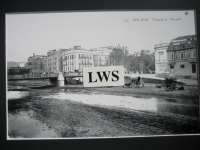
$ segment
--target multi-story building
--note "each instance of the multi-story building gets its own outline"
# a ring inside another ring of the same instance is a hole
[[[156,74],[162,73],[164,72],[168,72],[168,65],[167,54],[166,50],[168,49],[169,43],[164,43],[160,44],[154,45],[155,53],[155,70]]]
[[[112,51],[112,47],[101,47],[97,48],[93,48],[89,50],[93,52],[94,67],[103,66],[108,66],[109,61],[108,63],[108,61],[110,54]]]
[[[82,72],[83,67],[91,67],[95,66],[93,64],[93,52],[90,51],[85,49],[82,49],[81,46],[74,46],[74,48],[72,49],[67,50],[69,51],[65,51],[62,59],[63,65],[62,63],[63,67],[63,72],[75,72],[77,71]]]
[[[47,72],[50,73],[54,73],[63,72],[62,68],[63,70],[62,61],[62,57],[65,51],[68,51],[68,49],[56,49],[52,50],[49,50],[49,52],[47,52]]]
[[[41,55],[35,55],[34,53],[32,57],[31,55],[28,59],[28,69],[32,70],[31,71],[29,75],[31,77],[41,77],[42,74],[44,74],[46,66],[45,68],[45,65],[44,60],[45,60],[47,56]]]
[[[170,73],[176,76],[186,76],[190,77],[197,78],[197,53],[196,40],[196,36],[194,35],[189,35],[187,36],[181,36],[176,38],[171,41],[167,50],[168,64],[169,64],[168,67]]]

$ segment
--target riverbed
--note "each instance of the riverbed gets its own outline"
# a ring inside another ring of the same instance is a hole
[[[194,134],[199,133],[199,118],[198,95],[195,95],[198,88],[196,87],[185,87],[185,91],[175,91],[171,94],[163,89],[156,89],[154,84],[146,84],[144,88],[139,88],[135,89],[131,88],[116,87],[104,88],[83,88],[80,86],[72,86],[66,85],[62,82],[51,82],[48,80],[40,80],[36,81],[14,81],[8,82],[9,91],[8,92],[8,136],[10,139],[49,138],[77,138],[100,137],[113,137],[136,136],[168,135],[175,134]],[[191,99],[186,99],[183,97],[191,97]],[[183,98],[180,97],[182,93]],[[51,85],[49,87],[45,85]]]

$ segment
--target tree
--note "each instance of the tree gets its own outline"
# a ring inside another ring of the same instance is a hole
[[[152,53],[148,50],[141,50],[140,52],[136,52],[133,54],[129,55],[129,51],[127,47],[120,47],[120,45],[114,47],[111,53],[110,54],[109,58],[107,62],[108,65],[113,66],[124,66],[124,68],[126,68],[129,73],[129,71],[137,73],[138,72],[147,73],[155,70],[155,54],[153,51]]]
[[[127,66],[128,63],[127,58],[129,54],[128,55],[128,51],[127,47],[122,47],[122,49],[119,45],[118,47],[113,48],[112,52],[110,54],[109,60],[108,60],[110,64],[111,65],[115,66],[119,66],[123,65],[124,67]]]
[[[152,53],[148,50],[141,50],[140,52],[136,52],[132,55],[128,56],[131,58],[129,58],[130,62],[130,71],[132,71],[136,73],[137,72],[144,72],[148,73],[150,71],[154,71],[155,69],[155,65],[154,61],[155,59],[154,52]]]

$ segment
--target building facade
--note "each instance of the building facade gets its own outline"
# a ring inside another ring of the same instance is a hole
[[[55,49],[53,50],[49,50],[49,52],[47,52],[47,72],[50,73],[56,73],[63,72],[63,70],[62,57],[65,51],[68,51],[68,49]]]
[[[31,55],[28,59],[28,69],[30,69],[30,72],[29,77],[34,77],[32,78],[37,77],[41,77],[41,75],[45,73],[45,69],[46,69],[44,61],[45,60],[47,56],[41,55],[36,55],[34,53],[32,57]]]
[[[111,51],[112,53],[112,48],[110,47],[102,47],[98,48],[93,48],[89,50],[93,53],[94,67],[102,66],[106,66],[110,65],[107,63],[109,63],[108,61]]]
[[[196,40],[196,36],[194,35],[190,35],[188,36],[181,36],[172,40],[167,50],[168,64],[168,68],[170,73],[176,76],[183,76],[188,77],[197,78],[197,51]]]
[[[82,72],[82,69],[85,67],[91,67],[95,66],[93,64],[93,53],[91,51],[84,49],[81,48],[81,46],[74,46],[74,48],[64,52],[64,55],[62,57],[63,72]]]
[[[163,72],[167,72],[169,71],[168,69],[168,65],[167,52],[166,52],[168,48],[169,44],[170,43],[164,43],[160,44],[154,45],[155,53],[155,70],[156,74],[163,73]]]

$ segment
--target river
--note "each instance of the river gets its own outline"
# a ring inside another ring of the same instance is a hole
[[[34,102],[39,101],[53,100],[51,104],[57,105],[55,100],[62,102],[62,101],[66,101],[79,104],[110,109],[123,109],[134,112],[135,111],[143,111],[151,113],[176,114],[188,117],[198,117],[198,106],[196,102],[190,101],[192,102],[182,103],[175,99],[171,100],[158,99],[154,97],[146,99],[144,98],[137,98],[132,96],[120,95],[105,94],[104,92],[93,90],[88,90],[79,86],[73,86],[65,85],[63,81],[55,81],[53,82],[49,80],[25,80],[23,81],[8,81],[8,90],[7,94],[8,102],[8,134],[13,138],[56,138],[61,136],[53,128],[49,128],[45,123],[31,117],[34,113],[38,113],[35,110],[35,105],[30,107],[30,103]],[[38,109],[41,106],[37,106]]]

